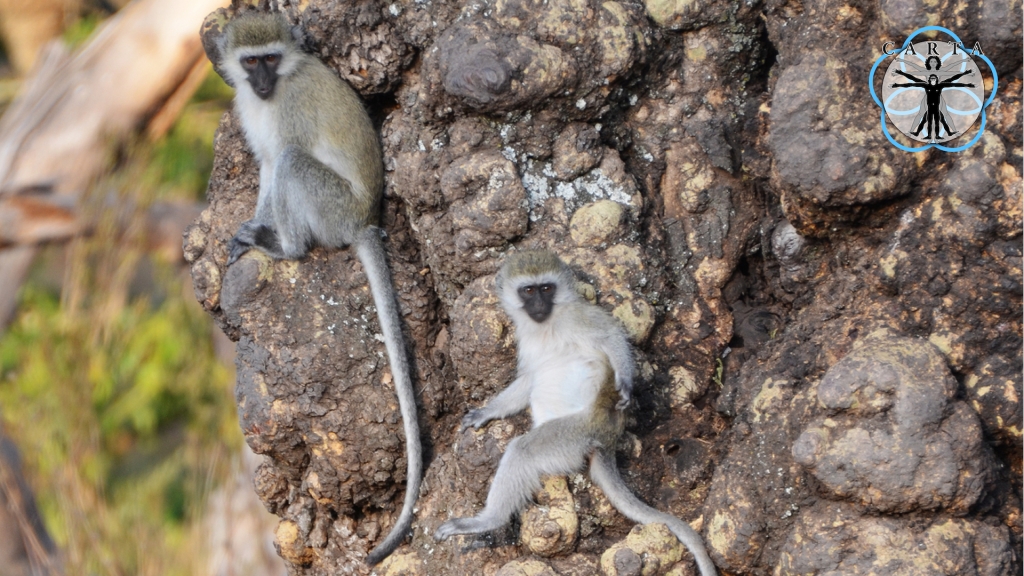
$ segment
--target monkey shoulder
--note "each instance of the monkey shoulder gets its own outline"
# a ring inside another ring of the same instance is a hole
[[[297,92],[314,101],[317,110],[325,116],[327,122],[343,120],[347,118],[357,117],[361,120],[369,121],[361,99],[353,87],[334,70],[315,57],[308,55],[303,65],[307,73],[300,76],[301,80],[295,87]]]
[[[593,304],[583,301],[577,303],[579,310],[579,316],[588,323],[595,329],[605,330],[619,327],[621,324],[610,312],[598,304]]]
[[[621,322],[605,309],[597,305],[583,304],[581,313],[577,316],[584,325],[579,328],[590,334],[598,335],[599,339],[604,342],[604,346],[611,345],[629,347],[628,340],[624,327]]]

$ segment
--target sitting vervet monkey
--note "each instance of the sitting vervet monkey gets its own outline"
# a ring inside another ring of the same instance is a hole
[[[615,462],[615,447],[624,425],[623,409],[631,391],[634,372],[633,360],[623,327],[604,310],[583,300],[576,292],[574,274],[556,255],[547,251],[528,251],[510,255],[497,275],[496,283],[503,306],[515,324],[518,349],[518,377],[483,408],[468,411],[462,426],[478,428],[491,420],[515,414],[530,406],[533,422],[531,431],[511,441],[500,462],[483,511],[475,517],[451,519],[440,526],[434,538],[441,541],[453,535],[483,533],[501,527],[530,500],[541,485],[541,476],[570,474],[579,471],[590,457],[590,477],[620,512],[638,523],[664,522],[694,556],[702,576],[713,576],[717,573],[699,536],[688,524],[671,515],[653,509],[637,499],[621,479]]]
[[[353,245],[366,274],[382,330],[404,424],[407,446],[407,485],[403,508],[389,535],[366,558],[371,565],[383,560],[404,540],[410,526],[421,480],[422,456],[413,387],[397,304],[378,224],[383,185],[383,166],[380,140],[355,90],[315,57],[299,50],[292,28],[282,14],[248,11],[227,23],[220,45],[221,66],[236,90],[235,107],[248,144],[260,164],[259,192],[253,219],[243,223],[229,244],[228,266],[251,249],[257,249],[276,259],[301,259],[315,246],[338,248]]]

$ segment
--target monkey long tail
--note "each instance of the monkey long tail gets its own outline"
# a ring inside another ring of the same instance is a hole
[[[407,447],[407,484],[402,511],[391,531],[384,540],[367,555],[367,562],[371,565],[377,564],[393,552],[404,539],[412,523],[414,506],[418,497],[422,474],[422,453],[414,392],[411,380],[408,356],[401,329],[400,317],[382,240],[378,228],[371,226],[363,230],[356,245],[357,254],[366,272],[383,334],[404,425]]]
[[[598,449],[592,456],[590,470],[591,479],[605,494],[616,509],[635,522],[643,524],[658,522],[666,524],[670,530],[687,548],[695,558],[700,572],[702,576],[716,576],[716,569],[707,553],[700,535],[685,522],[669,514],[657,510],[647,505],[637,498],[623,481],[616,465],[614,454]]]

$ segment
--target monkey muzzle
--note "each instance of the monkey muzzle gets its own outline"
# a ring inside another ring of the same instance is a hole
[[[255,56],[243,59],[242,65],[249,73],[247,79],[256,95],[263,100],[269,99],[273,94],[278,76],[276,69],[280,62],[280,55],[274,54],[269,54],[261,57]]]
[[[555,294],[556,290],[553,284],[543,284],[541,285],[534,285],[524,286],[518,289],[518,294],[523,304],[523,308],[531,319],[536,322],[541,323],[548,319],[552,312]]]
[[[276,73],[268,70],[265,74],[261,74],[259,69],[249,76],[249,81],[256,95],[263,100],[269,99],[273,94],[277,77]]]

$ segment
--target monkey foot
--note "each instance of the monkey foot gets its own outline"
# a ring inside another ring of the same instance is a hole
[[[458,518],[450,520],[441,525],[434,533],[434,539],[437,541],[443,541],[454,535],[473,534],[478,534],[491,531],[501,527],[504,523],[498,523],[490,522],[479,517],[470,517],[468,518]]]
[[[434,532],[434,539],[437,541],[443,541],[454,535],[461,534],[457,526],[459,519],[455,519],[444,523]]]
[[[229,243],[229,255],[227,265],[229,266],[239,259],[243,255],[251,249],[253,245],[242,242],[237,237],[233,237]]]

